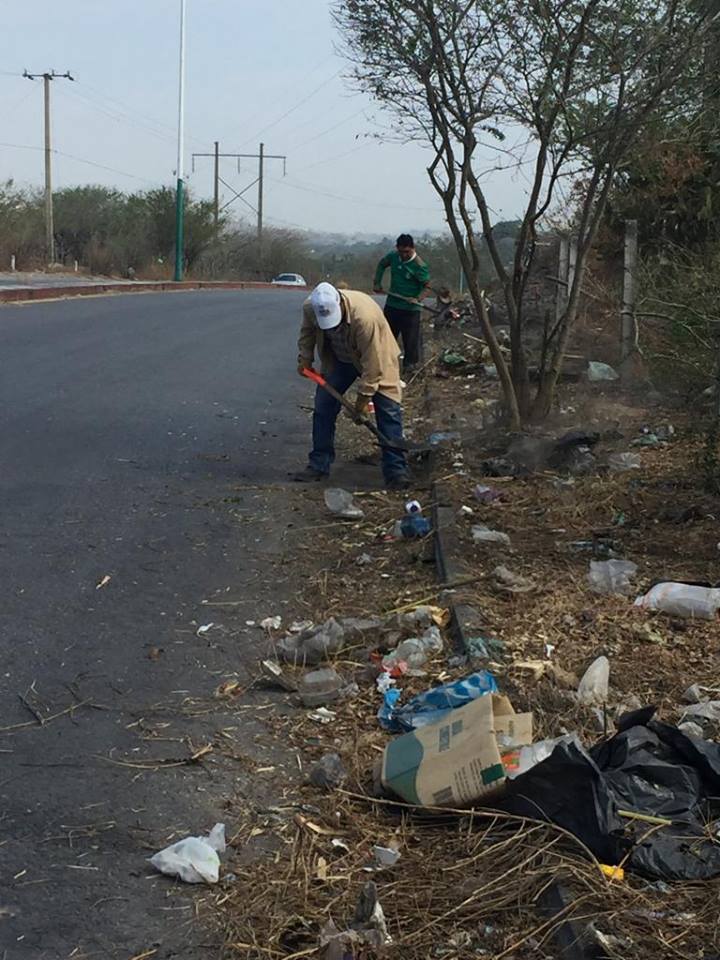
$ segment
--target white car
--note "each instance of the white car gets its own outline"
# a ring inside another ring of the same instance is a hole
[[[292,286],[307,286],[305,279],[301,275],[294,273],[282,273],[271,280],[273,285]]]

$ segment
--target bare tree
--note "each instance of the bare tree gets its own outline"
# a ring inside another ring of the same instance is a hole
[[[435,0],[336,0],[332,11],[358,83],[394,114],[393,135],[422,141],[433,149],[428,175],[440,198],[497,369],[513,427],[549,412],[571,329],[577,316],[585,267],[614,177],[641,132],[660,115],[681,109],[677,80],[691,70],[701,71],[703,40],[712,17],[692,0]],[[561,182],[573,183],[577,206],[574,229],[577,239],[576,270],[560,318],[546,334],[536,393],[532,396],[528,366],[525,306],[528,279],[543,218],[557,198]],[[496,167],[523,162],[529,169],[529,184],[513,265],[506,267],[494,241],[491,202],[484,178]],[[511,361],[506,364],[490,324],[478,273],[483,236],[504,294],[511,332]],[[519,155],[516,140],[525,138],[524,155]]]

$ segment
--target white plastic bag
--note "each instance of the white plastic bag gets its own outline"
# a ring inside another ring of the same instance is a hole
[[[609,675],[610,665],[606,656],[599,656],[587,669],[579,684],[577,694],[579,702],[590,704],[600,704],[607,701],[609,692]]]
[[[224,853],[226,848],[224,823],[217,823],[207,837],[189,837],[175,843],[159,852],[150,858],[150,863],[161,873],[171,876],[175,876],[188,883],[204,883],[212,884],[218,882],[220,862],[218,854]]]
[[[630,580],[635,576],[638,568],[636,564],[630,561],[615,559],[601,561],[591,561],[588,577],[591,590],[599,594],[619,594],[627,596],[634,592]]]
[[[483,524],[473,525],[471,532],[475,543],[499,543],[509,547],[511,543],[510,537],[504,532],[494,530]]]
[[[704,587],[672,582],[656,584],[648,593],[636,599],[635,606],[661,611],[672,616],[710,620],[716,618],[720,609],[720,589]]]

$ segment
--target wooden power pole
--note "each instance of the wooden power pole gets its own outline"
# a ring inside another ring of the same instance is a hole
[[[44,89],[44,122],[45,186],[45,215],[46,237],[46,249],[48,264],[55,263],[54,226],[52,190],[52,163],[50,91],[50,81],[57,79],[66,79],[73,81],[73,76],[67,71],[63,74],[57,74],[54,70],[37,74],[30,74],[26,69],[22,75],[29,80],[43,79]]]

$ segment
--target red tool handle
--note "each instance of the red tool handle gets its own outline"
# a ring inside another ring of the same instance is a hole
[[[314,370],[308,368],[304,368],[302,372],[304,376],[313,381],[317,384],[323,387],[326,386],[326,382],[322,375]]]

